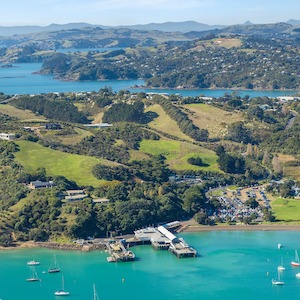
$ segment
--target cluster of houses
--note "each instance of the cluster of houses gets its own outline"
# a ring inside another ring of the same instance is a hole
[[[83,200],[89,196],[83,189],[80,189],[76,190],[67,190],[61,195],[63,203],[64,202],[68,202],[79,201]],[[32,190],[46,188],[51,188],[55,186],[55,183],[52,181],[43,181],[38,180],[30,182],[27,186],[28,188]],[[97,199],[93,199],[93,202],[96,203],[101,204],[110,202],[110,200],[105,198],[101,198]]]

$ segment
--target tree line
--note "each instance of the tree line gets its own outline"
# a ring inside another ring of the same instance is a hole
[[[156,95],[153,97],[153,101],[158,104],[161,105],[164,110],[177,124],[183,133],[184,133],[192,138],[197,141],[207,141],[208,139],[208,131],[205,129],[201,129],[194,125],[193,123],[183,111],[172,103],[170,100],[166,99],[161,96]]]
[[[11,100],[11,105],[24,109],[28,109],[37,114],[45,116],[47,118],[55,120],[62,121],[78,123],[87,123],[88,121],[86,117],[83,113],[79,112],[76,106],[71,103],[64,101],[50,100],[40,94],[39,96],[32,96],[34,97],[26,96],[22,96],[12,101]]]

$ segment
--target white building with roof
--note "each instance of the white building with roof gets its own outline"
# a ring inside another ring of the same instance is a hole
[[[15,138],[15,134],[9,133],[0,133],[0,139],[3,140],[13,140]]]

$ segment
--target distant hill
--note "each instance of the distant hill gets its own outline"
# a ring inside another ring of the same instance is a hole
[[[74,29],[79,29],[87,27],[95,27],[97,26],[86,23],[69,23],[67,24],[51,24],[47,26],[0,26],[0,36],[9,36],[22,34],[26,34],[44,32],[56,31]]]
[[[225,27],[227,26],[219,25],[209,25],[192,21],[186,21],[184,22],[173,22],[157,23],[153,23],[142,25],[122,26],[120,27],[124,27],[137,30],[157,30],[167,32],[180,32],[201,31],[205,31],[209,30],[220,29]]]
[[[192,31],[184,33],[185,36],[192,39],[201,38],[212,35],[235,35],[256,36],[272,38],[273,37],[279,38],[280,37],[289,36],[296,27],[290,24],[284,23],[262,24],[254,24],[249,21],[243,24],[232,25],[222,28],[212,30],[200,31]]]
[[[246,34],[261,33],[259,34],[280,33],[284,31],[288,31],[295,26],[300,26],[300,20],[295,20],[291,19],[290,21],[271,24],[254,24],[249,21],[242,24],[228,26],[220,25],[209,25],[193,21],[177,22],[153,23],[147,24],[131,25],[113,26],[93,25],[88,23],[84,23],[52,24],[45,26],[0,26],[0,37],[7,37],[15,35],[32,34],[46,32],[55,32],[65,30],[75,30],[87,28],[116,29],[126,29],[144,31],[157,31],[174,33],[179,32],[186,34],[186,33],[192,32],[195,36],[197,32],[202,37],[204,32],[211,32],[212,34],[221,33]]]
[[[157,23],[153,23],[141,25],[132,25],[112,26],[94,25],[87,23],[79,23],[57,24],[51,24],[47,26],[0,26],[0,36],[7,36],[45,32],[58,31],[63,30],[80,29],[88,27],[92,28],[99,27],[106,29],[109,28],[124,28],[136,30],[157,30],[165,32],[178,32],[201,31],[205,31],[223,28],[226,26],[220,25],[209,25],[196,22],[192,21],[187,21],[185,22],[173,22]]]
[[[274,34],[277,38],[278,37],[285,35],[290,35],[291,31],[295,28],[294,27],[293,25],[281,22],[282,23],[262,24],[251,24],[247,23],[240,25],[234,25],[218,30],[218,33],[223,34],[239,34],[243,35],[262,36],[267,36],[272,37]]]
[[[287,23],[294,26],[300,25],[300,20],[291,19],[286,22]]]

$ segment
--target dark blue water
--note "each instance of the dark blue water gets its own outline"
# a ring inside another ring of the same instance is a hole
[[[62,48],[56,49],[56,52],[66,53],[71,52],[87,52],[91,51],[94,52],[94,51],[101,52],[106,52],[111,51],[125,49],[121,47],[103,47],[101,48]]]
[[[144,81],[142,80],[118,80],[74,82],[75,81],[62,81],[54,79],[52,75],[45,75],[31,74],[41,69],[41,63],[28,63],[26,64],[16,64],[11,68],[0,68],[0,92],[7,94],[33,94],[55,92],[69,92],[92,91],[99,91],[99,89],[108,86],[112,87],[113,91],[128,90],[138,92],[151,92],[175,94],[178,93],[184,96],[194,96],[203,95],[213,97],[219,97],[227,93],[233,92],[233,90],[226,90],[222,89],[218,90],[209,90],[205,89],[189,90],[161,89],[146,89],[142,88],[138,89],[134,89],[131,87],[143,85]],[[296,93],[293,91],[259,91],[244,90],[240,91],[236,91],[240,96],[250,95],[250,97],[265,96],[274,97],[284,95],[292,95]]]
[[[299,299],[300,287],[300,280],[294,276],[300,269],[291,267],[290,262],[294,257],[294,251],[297,247],[300,251],[300,232],[274,231],[240,232],[218,231],[182,235],[188,243],[196,248],[200,255],[196,258],[178,259],[168,251],[157,251],[149,246],[140,246],[131,248],[140,260],[127,263],[110,263],[106,261],[107,253],[98,251],[86,253],[76,251],[58,251],[43,249],[30,249],[6,251],[0,252],[0,299],[5,300],[13,300],[22,299],[26,300],[51,299],[55,298],[53,292],[61,287],[61,274],[50,274],[46,273],[55,253],[65,279],[65,289],[70,292],[69,299],[93,299],[93,292],[92,285],[95,283],[99,297],[104,300],[130,299],[161,300],[196,300],[200,299],[221,300],[250,300],[257,299],[288,300]],[[32,273],[30,269],[26,264],[27,260],[39,260],[42,265],[35,267],[42,282],[26,282],[26,278]],[[281,261],[282,256],[286,269],[282,274],[282,281],[286,282],[284,286],[273,286],[271,280],[277,276],[277,267]],[[277,243],[281,243],[284,247],[278,251]]]

